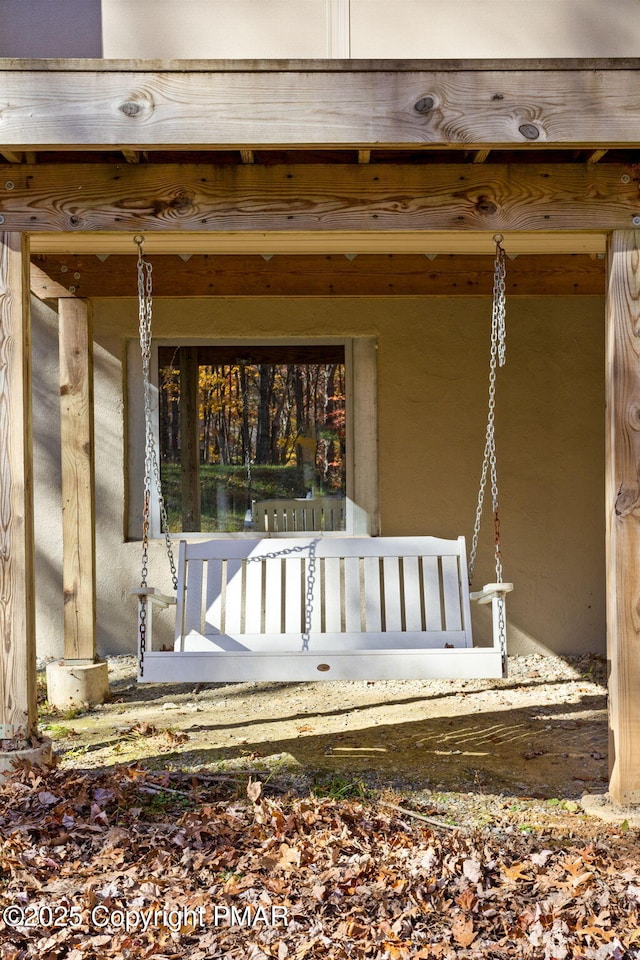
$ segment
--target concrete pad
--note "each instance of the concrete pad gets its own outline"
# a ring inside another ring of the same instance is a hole
[[[108,669],[106,661],[69,662],[64,660],[51,662],[46,667],[47,687],[47,699],[52,706],[62,711],[85,708],[101,704],[110,699],[110,691],[108,679]]]
[[[617,803],[607,793],[602,795],[587,794],[582,797],[580,802],[583,809],[587,814],[598,818],[608,823],[624,824],[625,820],[629,827],[640,829],[640,805],[624,806]]]
[[[15,769],[16,765],[26,762],[34,766],[45,767],[49,767],[53,765],[52,741],[48,739],[43,739],[41,743],[35,747],[6,751],[0,751],[0,779],[10,775]]]

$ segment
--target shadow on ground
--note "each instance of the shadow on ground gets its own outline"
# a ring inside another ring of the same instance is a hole
[[[585,792],[603,792],[607,783],[607,723],[602,671],[551,676],[547,666],[542,677],[536,669],[505,681],[401,681],[294,684],[256,684],[208,685],[198,692],[187,686],[137,687],[125,680],[113,682],[116,702],[64,723],[66,733],[57,739],[65,765],[99,766],[139,760],[155,767],[217,770],[252,769],[264,776],[283,775],[306,777],[324,773],[404,790],[478,791],[516,796],[576,798]]]

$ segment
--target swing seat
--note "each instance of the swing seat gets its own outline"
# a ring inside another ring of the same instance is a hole
[[[179,543],[177,598],[169,597],[152,588],[132,589],[146,618],[147,640],[139,671],[140,682],[202,682],[452,678],[488,678],[506,676],[506,662],[498,624],[506,623],[505,596],[512,584],[488,584],[480,593],[469,595],[465,539],[412,538],[322,537],[299,539],[223,539]],[[176,604],[175,650],[154,650],[151,632],[151,611]],[[492,646],[472,647],[470,597],[482,603],[492,601],[494,621]]]

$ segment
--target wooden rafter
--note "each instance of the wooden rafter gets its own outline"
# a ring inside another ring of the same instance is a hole
[[[350,261],[341,256],[277,256],[267,262],[259,256],[193,256],[186,263],[178,256],[152,257],[155,295],[179,297],[236,296],[491,296],[493,281],[493,256],[444,256],[431,263],[422,255],[384,256],[364,255]],[[132,257],[117,255],[102,263],[92,256],[43,256],[32,264],[31,289],[42,300],[58,295],[67,277],[73,278],[74,293],[62,295],[95,298],[135,296],[136,277]],[[508,295],[536,296],[542,287],[548,295],[604,295],[605,261],[587,255],[522,256],[509,264],[507,276]]]
[[[221,146],[238,149],[260,145],[348,145],[365,149],[386,144],[460,145],[466,149],[490,149],[500,146],[561,145],[600,149],[616,145],[635,146],[640,139],[640,103],[636,95],[638,62],[594,69],[592,62],[580,61],[561,67],[534,62],[510,65],[480,62],[457,65],[423,62],[403,64],[402,68],[381,61],[370,63],[325,61],[284,64],[280,62],[221,64],[199,69],[195,66],[120,64],[94,62],[74,70],[65,62],[42,67],[38,63],[6,61],[3,66],[0,105],[4,142],[11,151],[40,148],[129,146],[133,149],[152,147]]]
[[[37,233],[45,231],[91,232],[212,231],[400,231],[593,231],[626,228],[638,210],[637,169],[632,165],[542,164],[504,165],[490,164],[432,164],[427,179],[423,169],[414,165],[352,164],[333,167],[311,164],[276,166],[249,164],[238,166],[155,164],[45,164],[0,168],[0,185],[9,176],[14,188],[0,191],[0,209],[7,229]]]

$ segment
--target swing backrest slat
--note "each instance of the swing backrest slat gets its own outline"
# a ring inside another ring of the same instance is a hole
[[[399,538],[320,537],[313,539],[222,539],[181,543],[178,566],[178,616],[176,622],[177,646],[186,635],[198,634],[204,637],[269,637],[308,633],[312,635],[423,635],[436,643],[439,638],[456,646],[471,646],[470,610],[464,538],[445,540],[431,537]]]

